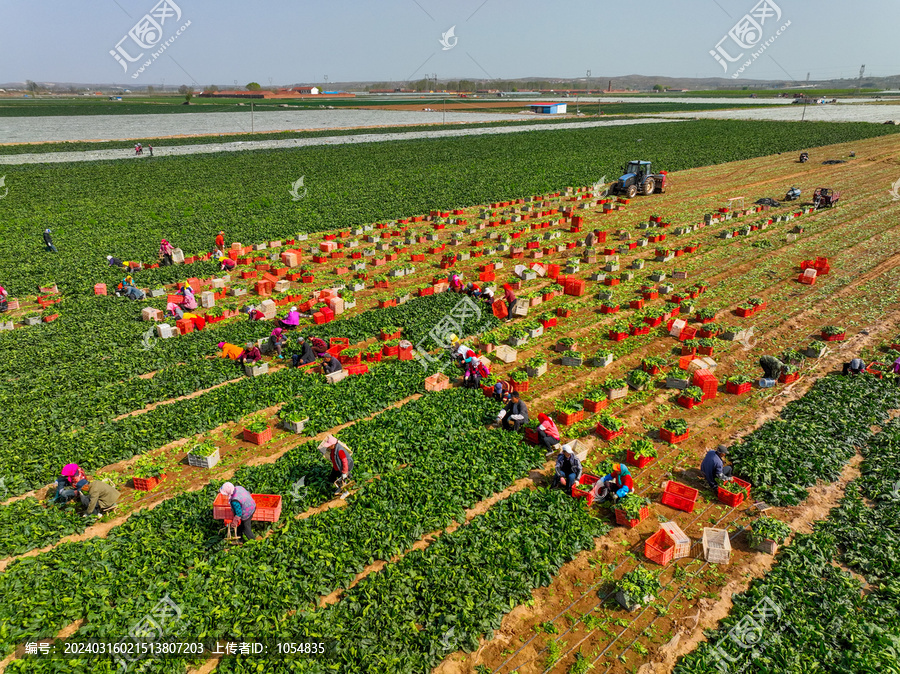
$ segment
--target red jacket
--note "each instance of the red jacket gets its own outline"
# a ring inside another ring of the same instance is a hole
[[[217,235],[215,239],[215,242],[218,250],[223,250],[224,244],[224,237],[221,235]]]
[[[334,470],[345,474],[349,473],[352,466],[352,459],[349,450],[344,444],[339,441],[330,449],[330,456]]]

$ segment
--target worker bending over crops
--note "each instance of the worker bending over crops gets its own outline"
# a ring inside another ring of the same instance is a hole
[[[300,313],[297,307],[293,305],[290,309],[287,316],[283,319],[279,319],[278,324],[284,329],[293,330],[300,326]]]
[[[238,359],[238,362],[242,365],[246,363],[252,364],[258,362],[262,358],[260,350],[256,344],[252,342],[248,342]]]
[[[454,334],[450,334],[450,344],[451,342],[450,353],[451,357],[455,360],[457,364],[462,365],[471,349],[461,342],[460,338]]]
[[[115,506],[120,496],[120,492],[110,485],[103,481],[99,480],[93,482],[87,483],[82,486],[80,490],[81,494],[81,502],[86,508],[85,517],[92,515],[100,515],[103,511],[107,511]]]
[[[86,476],[83,470],[76,463],[71,463],[63,466],[60,477],[57,480],[56,493],[51,502],[56,503],[66,503],[73,499],[77,494],[81,486],[86,483]]]
[[[184,313],[180,306],[172,302],[167,303],[166,311],[168,316],[176,318],[178,320],[184,318]]]
[[[320,444],[320,450],[327,450],[332,466],[332,470],[328,480],[333,484],[340,479],[346,482],[350,479],[350,475],[354,464],[351,450],[345,444],[341,442],[333,435],[328,435],[324,441]]]
[[[133,300],[143,300],[145,296],[144,292],[136,287],[133,280],[133,277],[129,275],[124,278],[117,287],[116,296],[120,295]]]
[[[228,358],[232,360],[238,360],[243,353],[243,349],[236,345],[224,342],[218,342],[218,348],[222,350],[218,357],[224,358]]]
[[[700,467],[700,471],[704,476],[709,487],[714,490],[718,489],[719,483],[724,481],[731,477],[733,473],[733,467],[724,464],[724,460],[727,455],[727,449],[724,445],[720,445],[714,450],[708,451],[703,460]]]
[[[522,425],[528,422],[528,412],[526,404],[520,400],[520,394],[515,391],[511,393],[510,400],[505,409],[501,411],[497,417],[497,423],[502,423],[503,429],[518,431]]]
[[[312,349],[311,340],[307,340],[302,334],[298,339],[298,343],[302,353],[292,355],[292,363],[295,368],[301,365],[307,365],[314,362],[316,360],[316,356]]]
[[[571,446],[565,445],[562,449],[556,461],[553,479],[551,484],[551,488],[557,487],[571,489],[572,485],[577,483],[583,471],[581,463]]]
[[[190,285],[186,283],[179,284],[178,293],[183,296],[182,306],[186,309],[195,309],[198,307],[194,292]]]
[[[759,359],[759,365],[763,370],[767,379],[778,379],[785,367],[783,362],[773,356],[765,355]]]
[[[594,498],[596,502],[601,502],[609,499],[615,504],[619,499],[634,491],[634,484],[628,468],[624,464],[618,463],[614,463],[612,467],[612,472],[604,477],[596,483],[593,489],[594,493]]]
[[[560,434],[558,428],[553,420],[545,414],[542,413],[538,415],[539,424],[537,430],[540,442],[548,449],[553,449],[560,441]]]
[[[234,270],[236,266],[236,262],[230,258],[223,256],[218,257],[218,261],[220,265],[220,271],[227,271],[229,272]]]
[[[283,346],[286,340],[283,334],[282,328],[275,328],[271,333],[269,339],[269,347],[275,352],[277,359],[283,359]]]
[[[858,375],[864,372],[866,367],[864,361],[858,357],[855,357],[848,363],[843,364],[842,374],[846,376],[849,375]]]
[[[218,492],[227,498],[232,511],[233,516],[231,523],[244,541],[256,538],[251,529],[251,520],[256,508],[256,504],[251,495],[244,487],[234,485],[230,482],[225,482]]]
[[[450,279],[449,285],[449,289],[451,292],[460,293],[463,291],[463,286],[461,278],[457,273],[453,273]]]
[[[504,301],[506,302],[507,310],[507,320],[511,320],[513,316],[513,309],[517,300],[516,296],[513,292],[511,286],[508,284],[504,284]]]
[[[464,387],[473,388],[480,388],[482,379],[491,376],[490,368],[474,355],[474,351],[469,353],[473,354],[465,360],[466,369],[463,383]]]
[[[509,383],[504,380],[499,380],[494,386],[493,398],[504,405],[510,401],[511,389]]]

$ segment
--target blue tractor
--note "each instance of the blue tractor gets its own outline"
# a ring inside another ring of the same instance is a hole
[[[625,168],[622,176],[612,185],[612,193],[618,195],[624,195],[629,198],[633,198],[639,193],[646,195],[665,192],[667,181],[667,172],[656,174],[652,172],[651,161],[630,161]]]

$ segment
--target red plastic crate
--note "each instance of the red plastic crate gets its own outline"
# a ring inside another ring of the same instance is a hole
[[[593,493],[593,487],[601,478],[595,475],[585,473],[580,476],[577,484],[571,485],[571,495],[575,498],[587,498],[586,504],[589,508],[593,503],[594,498]]]
[[[243,429],[242,434],[243,440],[252,444],[261,445],[272,439],[273,430],[270,426],[267,430],[261,433],[255,433],[246,429]]]
[[[677,404],[682,408],[690,410],[698,404],[691,398],[679,396],[677,399]]]
[[[556,413],[556,419],[559,424],[568,426],[584,419],[584,410],[580,410],[570,414],[566,414],[559,412]]]
[[[251,494],[251,498],[255,501],[257,507],[250,521],[261,521],[276,522],[280,517],[282,506],[282,497],[279,495],[257,494]],[[213,518],[219,520],[230,520],[233,516],[233,512],[227,498],[222,494],[218,494],[213,504]]]
[[[596,431],[599,436],[604,440],[609,441],[624,434],[625,430],[624,428],[618,431],[612,431],[604,427],[598,423],[596,427]]]
[[[730,394],[741,395],[749,392],[752,387],[752,383],[748,382],[738,385],[727,381],[726,386],[726,392]]]
[[[845,338],[845,333],[840,333],[836,335],[829,335],[822,332],[821,336],[823,340],[828,342],[837,341],[843,341]]]
[[[348,372],[349,375],[355,375],[364,374],[369,372],[368,365],[361,363],[356,363],[358,364],[349,365],[343,368]]]
[[[779,376],[779,382],[786,384],[790,384],[796,381],[799,377],[799,373],[795,373],[788,374],[783,374]]]
[[[638,459],[635,456],[632,450],[628,449],[626,452],[626,463],[631,466],[641,469],[645,467],[654,461],[656,457],[642,457]]]
[[[644,550],[645,557],[651,561],[664,566],[673,560],[675,551],[675,543],[664,529],[660,529],[646,540]]]
[[[738,494],[734,494],[725,490],[721,487],[719,487],[717,493],[718,499],[731,507],[736,507],[742,503],[745,500],[743,495]],[[749,501],[751,490],[751,484],[733,476],[732,480],[747,490],[747,498]]]
[[[641,508],[639,513],[640,517],[637,519],[630,520],[626,518],[624,511],[618,509],[614,510],[616,521],[618,525],[625,526],[629,528],[634,528],[642,521],[648,518],[650,514],[649,507],[645,506]]]
[[[671,431],[664,428],[660,428],[659,433],[661,441],[671,444],[676,444],[683,441],[689,437],[690,433],[690,428],[683,435],[676,435]]]
[[[679,341],[683,342],[692,339],[696,336],[697,330],[696,328],[688,327],[683,327],[679,335]]]
[[[158,477],[142,478],[134,477],[133,479],[134,489],[142,491],[150,491],[166,478],[165,474]]]
[[[599,401],[594,401],[586,399],[583,401],[584,407],[584,411],[590,413],[595,413],[609,406],[609,398]]]
[[[689,513],[693,512],[699,492],[698,490],[673,481],[669,481],[666,486],[661,499],[661,504]]]

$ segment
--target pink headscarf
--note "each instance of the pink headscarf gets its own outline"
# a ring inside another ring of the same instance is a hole
[[[219,493],[226,496],[226,498],[230,498],[233,494],[235,490],[235,485],[230,482],[226,482],[220,487]]]
[[[62,469],[61,474],[64,477],[69,477],[73,476],[77,474],[79,470],[79,466],[75,463],[66,464]]]
[[[223,341],[218,343],[218,348],[224,348],[224,347],[226,343]]]
[[[166,309],[167,311],[172,313],[173,315],[177,313],[176,308],[177,310],[177,306],[175,303],[169,302],[167,305]]]
[[[270,335],[276,338],[280,338],[283,332],[282,328],[275,328]]]

